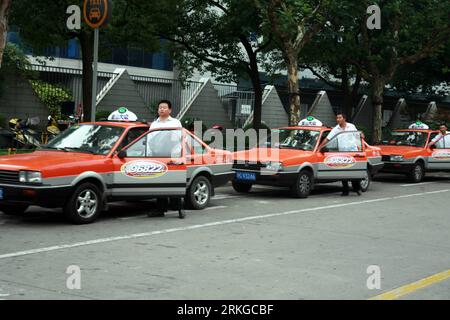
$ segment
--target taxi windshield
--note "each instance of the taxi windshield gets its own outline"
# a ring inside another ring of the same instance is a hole
[[[427,141],[428,134],[423,132],[413,131],[400,131],[396,132],[391,132],[386,138],[382,140],[381,145],[405,146],[420,147],[424,147]]]
[[[123,128],[113,126],[93,125],[89,125],[80,125],[72,126],[54,139],[50,141],[47,145],[43,146],[44,149],[51,149],[69,152],[76,152],[96,154],[101,155],[105,155],[109,153],[121,136],[124,131]]]
[[[307,151],[313,151],[317,143],[320,133],[319,131],[306,130],[284,129],[279,130],[273,130],[270,136],[267,138],[267,142],[263,143],[261,147],[275,148],[286,149],[291,149]]]

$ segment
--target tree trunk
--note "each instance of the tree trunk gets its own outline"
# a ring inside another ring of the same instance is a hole
[[[371,85],[372,99],[372,103],[374,110],[374,124],[373,141],[377,143],[381,141],[382,137],[382,131],[383,109],[383,96],[384,92],[385,84],[383,80],[378,78],[375,78]]]
[[[6,41],[8,28],[8,16],[9,10],[11,3],[12,0],[0,0],[0,67],[1,69],[4,51],[6,45]]]
[[[83,72],[82,79],[83,101],[83,121],[90,121],[91,119],[92,108],[93,76],[93,42],[94,40],[92,32],[81,31],[79,36],[80,46],[81,44],[82,58]]]
[[[298,62],[296,54],[293,53],[288,55],[287,59],[288,77],[288,87],[290,98],[290,109],[291,113],[290,118],[290,125],[297,125],[300,121],[300,95],[298,73]]]

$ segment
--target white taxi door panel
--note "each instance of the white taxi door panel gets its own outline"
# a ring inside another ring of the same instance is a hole
[[[319,159],[317,176],[319,180],[332,180],[363,179],[367,174],[367,158],[363,146],[361,135],[358,131],[348,131],[340,133],[329,142],[322,151],[321,153],[319,149],[318,155]]]
[[[186,191],[187,180],[184,141],[185,139],[183,130],[179,129],[160,129],[151,131],[125,150],[126,153],[122,159],[116,155],[114,158],[114,174],[112,188],[112,197],[134,197],[181,196],[185,195]]]
[[[435,147],[429,150],[428,165],[428,169],[433,170],[450,170],[450,135],[441,138],[435,145]],[[437,135],[431,135],[432,140]]]

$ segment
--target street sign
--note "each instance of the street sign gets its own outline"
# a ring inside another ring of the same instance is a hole
[[[96,29],[108,23],[110,19],[112,12],[112,0],[84,0],[84,7],[83,12],[85,21],[91,28]]]
[[[241,114],[246,115],[250,115],[252,110],[251,105],[241,105]]]

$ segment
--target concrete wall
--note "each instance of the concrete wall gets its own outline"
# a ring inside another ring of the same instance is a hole
[[[32,88],[31,84],[23,77],[17,73],[6,75],[8,80],[4,82],[3,87],[2,94],[0,97],[0,113],[2,117],[4,117],[6,123],[1,125],[6,125],[9,119],[14,118],[20,118],[22,119],[36,117],[40,117],[40,124],[39,126],[41,129],[45,127],[47,123],[47,118],[49,114],[49,110],[40,100]]]
[[[150,113],[150,109],[146,106],[151,102],[146,103],[139,93],[135,84],[126,71],[124,73],[117,81],[102,100],[98,102],[97,111],[111,111],[117,110],[118,107],[124,106],[137,115],[139,119],[153,120],[154,116]]]
[[[194,118],[198,118],[202,120],[205,125],[209,128],[216,124],[218,124],[225,128],[233,128],[233,125],[230,120],[226,110],[223,105],[218,95],[218,91],[214,87],[210,80],[208,81],[204,88],[197,97],[192,104],[190,108],[186,113],[184,117]]]
[[[289,116],[286,112],[274,86],[273,88],[264,102],[262,106],[262,119],[270,128],[274,128],[281,127],[289,125]]]
[[[322,91],[323,92],[319,93],[314,103],[308,113],[308,116],[313,116],[321,121],[325,126],[332,127],[336,126],[336,116],[330,101],[326,92]]]
[[[353,122],[359,130],[362,125],[369,132],[373,132],[373,116],[374,114],[372,105],[371,100],[368,96],[366,100],[360,110],[356,111],[358,112],[354,117]]]

